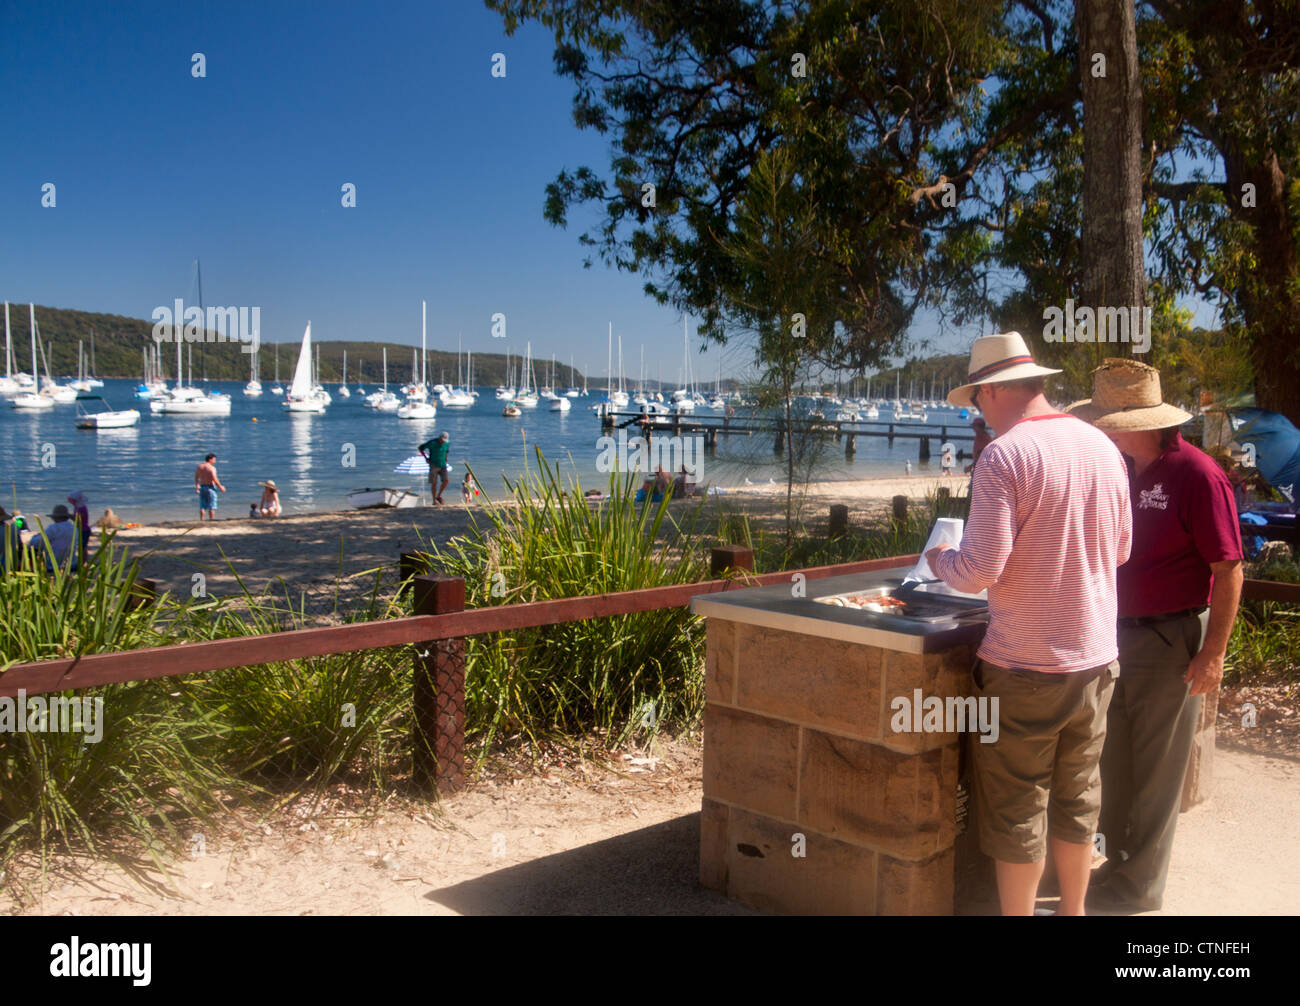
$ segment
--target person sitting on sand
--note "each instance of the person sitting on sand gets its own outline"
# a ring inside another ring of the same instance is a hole
[[[281,504],[278,494],[278,488],[273,479],[259,482],[263,488],[263,492],[257,507],[257,516],[279,516],[282,511]]]
[[[73,509],[74,519],[78,525],[80,540],[80,560],[85,561],[91,531],[91,525],[88,507],[88,499],[83,491],[76,491],[66,497],[68,502]]]
[[[53,571],[55,563],[66,565],[69,570],[77,569],[81,553],[79,525],[72,520],[73,514],[64,504],[58,504],[49,515],[55,523],[45,527],[40,535],[33,535],[33,539],[29,546],[35,554],[44,553],[47,570]]]
[[[665,493],[671,492],[672,484],[672,480],[660,464],[654,480],[652,501],[657,502],[661,501]]]

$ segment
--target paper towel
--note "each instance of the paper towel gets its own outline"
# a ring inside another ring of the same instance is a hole
[[[924,554],[940,544],[947,544],[955,548],[959,547],[964,529],[964,520],[959,518],[938,518],[924,547],[919,561],[905,577],[902,583],[924,580],[936,579]]]

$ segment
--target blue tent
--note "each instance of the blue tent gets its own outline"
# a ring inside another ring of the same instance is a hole
[[[1253,445],[1255,453],[1255,464],[1264,479],[1283,494],[1291,502],[1295,503],[1295,487],[1300,478],[1300,432],[1286,417],[1274,412],[1253,408],[1231,408],[1229,414],[1245,423],[1234,432],[1234,439],[1240,443]]]

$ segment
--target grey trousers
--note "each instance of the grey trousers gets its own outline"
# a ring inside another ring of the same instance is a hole
[[[1099,884],[1119,900],[1151,911],[1161,906],[1174,839],[1185,773],[1201,708],[1202,696],[1189,697],[1184,677],[1191,659],[1201,648],[1208,626],[1209,612],[1133,628],[1121,624],[1118,631],[1120,672],[1108,712],[1106,740],[1101,757],[1102,800],[1098,831],[1104,837],[1107,860]]]

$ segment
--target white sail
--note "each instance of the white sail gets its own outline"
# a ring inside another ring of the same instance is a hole
[[[305,330],[301,346],[300,353],[288,395],[298,398],[305,398],[311,394],[312,386],[311,324],[309,320]]]

